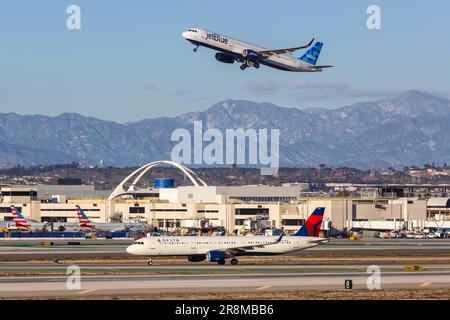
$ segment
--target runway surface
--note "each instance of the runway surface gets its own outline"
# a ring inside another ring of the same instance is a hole
[[[121,272],[167,272],[172,271],[176,272],[193,271],[213,272],[216,271],[259,271],[263,272],[268,271],[276,271],[280,273],[292,271],[305,271],[312,270],[316,272],[321,272],[335,269],[345,271],[350,270],[361,269],[366,270],[369,264],[310,264],[306,265],[294,264],[265,264],[257,265],[253,264],[235,265],[218,265],[214,263],[197,263],[154,265],[150,266],[145,263],[139,264],[84,264],[76,264],[83,271],[110,272],[112,271]],[[32,263],[0,262],[0,272],[8,272],[17,271],[23,272],[52,271],[65,273],[66,269],[71,264],[39,263]],[[450,263],[436,264],[427,263],[429,264],[419,264],[426,270],[439,270],[450,271]],[[390,263],[380,265],[381,270],[404,270],[405,264],[396,264]]]
[[[269,275],[265,274],[225,275],[161,275],[97,276],[82,276],[80,288],[68,289],[67,285],[69,281],[69,286],[74,284],[66,277],[52,277],[48,276],[32,277],[8,277],[0,278],[0,297],[48,297],[67,296],[78,297],[88,295],[122,295],[131,294],[136,295],[140,294],[144,295],[162,293],[183,293],[190,292],[194,293],[205,292],[211,293],[234,292],[292,291],[307,290],[344,290],[345,280],[353,280],[353,289],[366,289],[370,274],[359,272],[342,274],[330,272],[325,274],[308,273],[300,274],[285,274]],[[381,272],[381,289],[401,288],[406,289],[413,288],[417,289],[424,288],[450,288],[450,272],[424,272],[398,273]]]

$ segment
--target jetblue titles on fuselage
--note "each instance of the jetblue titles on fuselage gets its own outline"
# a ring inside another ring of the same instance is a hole
[[[216,33],[213,33],[207,32],[207,37],[205,38],[210,39],[224,44],[228,44],[228,38],[222,36]]]

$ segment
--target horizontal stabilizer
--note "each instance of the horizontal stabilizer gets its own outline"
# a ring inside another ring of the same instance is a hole
[[[323,65],[321,66],[312,66],[309,68],[314,69],[322,69],[335,67],[331,65]]]

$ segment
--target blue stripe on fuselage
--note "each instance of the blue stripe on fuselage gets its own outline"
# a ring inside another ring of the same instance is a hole
[[[245,252],[239,252],[234,255],[237,256],[265,256],[278,255],[282,253],[270,252],[248,252],[243,251]]]
[[[244,59],[242,55],[232,52],[232,51],[221,48],[208,44],[193,40],[187,40],[189,41],[195,45],[206,47],[210,49],[218,51],[229,54],[235,57],[240,59]],[[272,63],[271,62],[266,60],[263,60],[259,63],[273,68],[274,68],[285,71],[295,71]]]

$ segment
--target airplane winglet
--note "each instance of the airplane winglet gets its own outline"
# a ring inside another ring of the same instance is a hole
[[[280,243],[284,235],[284,230],[283,230],[280,236],[276,241],[275,243]]]

